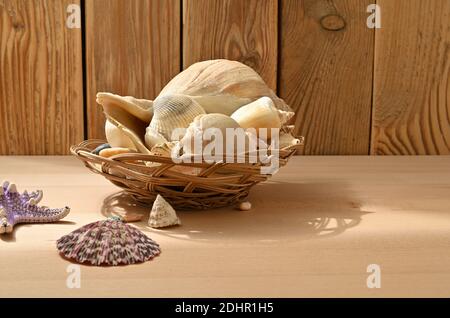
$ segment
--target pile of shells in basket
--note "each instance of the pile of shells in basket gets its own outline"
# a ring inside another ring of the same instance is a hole
[[[173,78],[153,101],[101,92],[97,94],[97,103],[102,106],[106,119],[105,129],[106,141],[88,140],[71,148],[71,152],[84,162],[89,169],[104,176],[113,183],[125,190],[138,201],[151,204],[159,193],[172,204],[180,208],[210,208],[231,205],[243,200],[255,184],[265,180],[287,161],[303,143],[302,137],[296,138],[293,134],[294,125],[289,124],[294,114],[291,108],[273,92],[253,69],[237,61],[221,60],[211,60],[194,64]],[[273,165],[273,156],[277,156],[275,171],[263,172],[261,168]]]

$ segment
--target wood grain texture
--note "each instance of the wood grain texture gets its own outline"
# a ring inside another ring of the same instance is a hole
[[[296,133],[305,136],[304,154],[324,155],[337,154],[369,154],[369,143],[373,66],[374,31],[366,27],[366,21],[369,14],[365,12],[372,0],[342,0],[338,1],[312,0],[281,0],[281,46],[279,94],[296,112]]]
[[[371,152],[377,154],[417,155],[428,154],[450,154],[450,0],[431,0],[427,1],[415,0],[378,0],[382,13],[382,28],[376,31],[376,42],[372,147]]]
[[[180,71],[180,0],[86,0],[86,35],[87,89],[88,133],[89,138],[104,138],[104,117],[101,107],[96,104],[95,97],[96,93],[100,91],[112,92],[121,95],[130,95],[139,98],[154,99],[165,84]]]
[[[183,63],[185,68],[198,61],[221,58],[240,61],[256,70],[273,90],[276,90],[277,74],[277,26],[278,4],[276,0],[224,0],[220,1],[212,0],[183,0]]]
[[[338,156],[296,156],[269,181],[256,185],[250,192],[251,211],[237,211],[233,207],[200,211],[176,211],[182,222],[182,226],[159,230],[152,229],[147,225],[150,208],[134,204],[127,196],[110,197],[121,190],[103,178],[89,171],[75,157],[0,157],[0,177],[18,182],[19,190],[43,188],[45,194],[44,201],[54,208],[69,204],[72,212],[60,223],[17,226],[13,235],[0,235],[0,252],[2,263],[0,297],[252,297],[449,297],[450,275],[450,195],[450,159],[446,156]],[[136,265],[111,267],[81,266],[81,288],[67,288],[69,262],[58,255],[54,245],[56,240],[85,224],[103,219],[112,214],[128,214],[142,214],[143,220],[132,224],[160,244],[162,251],[160,256],[151,261]],[[381,268],[381,289],[367,289],[368,264],[378,264]]]
[[[81,29],[70,29],[66,27],[67,9],[68,4],[79,4],[79,0],[38,0],[34,1],[8,0],[0,0],[0,154],[68,154],[70,145],[80,142],[83,138],[83,105]]]

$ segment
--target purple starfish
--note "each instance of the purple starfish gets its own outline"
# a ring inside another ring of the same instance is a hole
[[[43,194],[40,190],[29,193],[26,191],[22,194],[18,193],[16,185],[5,182],[0,188],[0,234],[12,232],[15,225],[19,223],[46,223],[55,222],[63,218],[69,214],[71,208],[67,207],[60,209],[51,209],[47,207],[39,207],[36,205],[42,198]]]

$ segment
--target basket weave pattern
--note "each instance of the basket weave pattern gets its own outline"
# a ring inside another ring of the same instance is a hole
[[[242,200],[248,195],[251,188],[258,183],[266,180],[270,175],[261,174],[261,163],[196,163],[183,163],[175,164],[170,157],[157,156],[138,153],[122,154],[107,158],[101,157],[92,153],[95,148],[106,142],[102,140],[87,140],[78,145],[71,147],[71,153],[81,160],[90,170],[103,176],[117,186],[123,189],[138,201],[149,205],[155,200],[157,193],[161,195],[175,207],[181,209],[203,209],[214,208],[232,205]],[[279,150],[279,162],[280,168],[286,164],[301,145],[291,146]],[[147,166],[146,163],[158,163],[159,165]]]

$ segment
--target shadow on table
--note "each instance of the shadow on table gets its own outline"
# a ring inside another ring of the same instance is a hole
[[[71,225],[73,225],[76,223],[70,221],[60,220],[60,221],[49,223],[21,223],[14,226],[14,229],[12,233],[5,234],[1,234],[0,236],[0,240],[4,242],[10,243],[11,242],[16,242],[16,232],[19,231],[23,230],[23,228],[34,227],[45,226],[49,224]]]
[[[142,221],[134,224],[146,233],[153,232],[182,240],[207,241],[224,240],[240,240],[274,242],[321,238],[339,235],[348,229],[356,226],[362,221],[362,216],[370,212],[362,211],[359,203],[347,186],[341,183],[325,183],[305,184],[278,182],[267,182],[256,186],[252,189],[249,199],[253,206],[251,211],[239,211],[231,207],[212,210],[198,211],[177,211],[183,225],[160,230],[156,230],[147,226],[148,215],[151,208],[140,205],[122,191],[105,199],[102,212],[105,216],[130,214],[134,215],[138,214],[142,216]]]

